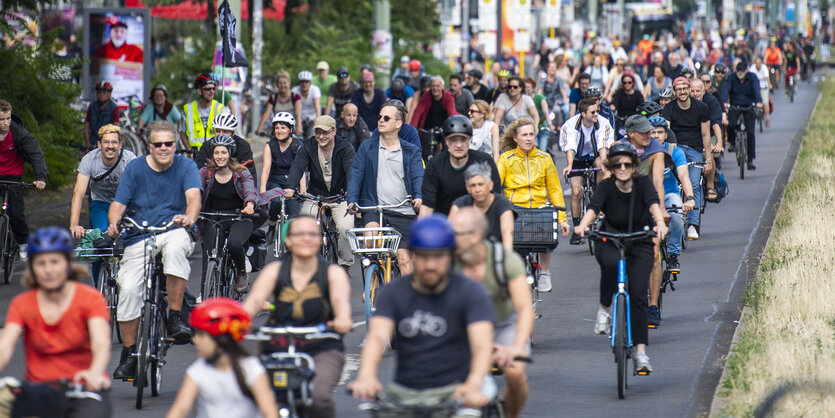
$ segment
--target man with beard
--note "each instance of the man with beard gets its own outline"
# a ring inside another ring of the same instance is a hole
[[[110,41],[97,47],[93,54],[94,57],[118,61],[141,63],[143,62],[143,52],[141,48],[126,42],[128,28],[126,23],[115,16],[107,16],[106,22],[110,27]]]

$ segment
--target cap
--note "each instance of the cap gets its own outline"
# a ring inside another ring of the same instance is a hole
[[[341,78],[347,77],[349,74],[349,72],[347,68],[345,67],[339,67],[337,71],[337,76]]]
[[[680,76],[673,81],[673,87],[675,88],[679,86],[680,85],[685,85],[690,86],[690,82],[689,81],[686,77]]]
[[[315,119],[314,124],[314,129],[318,129],[326,131],[329,131],[336,128],[336,123],[334,119],[330,116],[326,115],[321,115]]]
[[[329,70],[329,64],[325,61],[321,61],[317,63],[316,70]]]
[[[110,28],[120,26],[126,28],[127,28],[127,24],[118,17],[120,16],[115,15],[111,15],[106,18],[106,23],[112,27]]]
[[[736,67],[736,71],[739,72],[747,71],[748,66],[747,65],[744,61],[741,61],[737,63]]]
[[[405,55],[401,57],[400,62],[401,63],[409,63],[411,61],[409,56]]]
[[[364,72],[361,77],[361,81],[374,81],[374,76],[373,72]]]
[[[361,70],[365,69],[369,71],[373,71],[373,69],[371,65],[369,64],[364,64],[361,66]]]
[[[653,127],[648,121],[647,118],[641,115],[633,115],[628,118],[625,123],[625,127],[627,132],[633,132],[646,133],[651,131]]]

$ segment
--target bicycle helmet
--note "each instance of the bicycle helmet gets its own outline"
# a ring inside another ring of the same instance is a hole
[[[445,120],[442,127],[444,138],[456,134],[462,134],[471,137],[473,133],[473,127],[469,118],[462,115],[453,115]]]
[[[609,148],[608,157],[610,159],[619,155],[624,155],[629,156],[632,160],[636,162],[638,161],[638,157],[636,148],[630,143],[625,141],[617,141]]]
[[[391,96],[394,98],[403,96],[405,92],[405,84],[402,79],[398,77],[392,83],[390,88]]]
[[[221,113],[216,115],[212,122],[212,127],[215,129],[219,129],[229,131],[235,131],[238,126],[238,122],[237,117],[230,113]]]
[[[194,85],[194,89],[200,89],[207,85],[211,84],[217,86],[218,83],[211,73],[203,73],[195,78]]]
[[[309,71],[305,70],[298,73],[298,80],[299,82],[306,81],[312,81],[313,79],[313,74]]]
[[[509,70],[503,69],[499,71],[497,75],[498,78],[509,78],[511,75]]]
[[[483,77],[483,73],[480,71],[476,69],[470,69],[468,73],[471,77],[475,78],[480,81]]]
[[[714,67],[714,73],[725,73],[727,72],[727,68],[724,64],[720,63],[716,63]]]
[[[665,98],[672,99],[675,97],[672,85],[668,85],[668,86],[664,88],[659,97],[661,98]]]
[[[215,147],[220,146],[225,146],[229,152],[230,157],[235,155],[237,147],[235,139],[231,136],[227,135],[216,135],[207,142],[210,147],[210,155],[212,155]]]
[[[37,229],[34,233],[29,236],[28,241],[27,255],[31,261],[32,256],[42,253],[53,252],[65,253],[69,258],[73,251],[73,243],[72,238],[68,230],[55,226],[50,226]]]
[[[287,112],[280,112],[275,114],[272,120],[272,124],[274,125],[277,123],[283,123],[289,125],[291,129],[295,127],[296,122],[294,117],[291,113]]]
[[[656,115],[657,116],[652,116],[648,118],[648,122],[654,127],[662,127],[667,128],[667,121],[664,117]]]
[[[410,250],[438,251],[453,250],[455,247],[455,234],[450,224],[445,218],[436,215],[421,219],[414,222],[410,229],[409,246]]]
[[[583,97],[601,97],[602,93],[599,87],[592,85],[587,88]]]
[[[95,90],[106,90],[110,92],[112,92],[113,88],[112,84],[110,82],[106,81],[102,80],[104,81],[99,81],[95,86]]]
[[[150,94],[152,98],[156,90],[162,90],[166,97],[168,96],[168,92],[166,86],[162,84],[156,84],[152,89],[150,93]]]
[[[662,111],[662,107],[654,101],[645,101],[639,105],[636,109],[639,114],[646,116],[657,113]]]
[[[409,62],[409,70],[412,71],[420,71],[422,66],[422,62],[416,59],[414,59]]]
[[[190,315],[190,324],[197,330],[201,330],[207,332],[213,336],[219,336],[223,334],[228,334],[236,341],[241,341],[250,328],[251,322],[250,317],[239,302],[229,298],[221,297],[213,297],[203,302],[193,309]]]

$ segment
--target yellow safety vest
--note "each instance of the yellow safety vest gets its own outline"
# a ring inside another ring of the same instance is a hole
[[[216,114],[220,113],[225,106],[216,100],[212,100],[210,108],[211,109],[207,123],[208,127],[204,126],[200,117],[196,99],[190,103],[184,106],[184,112],[186,116],[187,132],[190,145],[198,150],[203,143],[214,136],[214,131],[212,123]]]

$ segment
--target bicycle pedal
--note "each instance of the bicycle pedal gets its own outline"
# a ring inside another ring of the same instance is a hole
[[[653,329],[659,328],[658,327],[658,325],[650,324],[648,324],[648,328]]]
[[[644,371],[638,371],[637,370],[636,375],[647,376],[651,373],[650,372]]]

